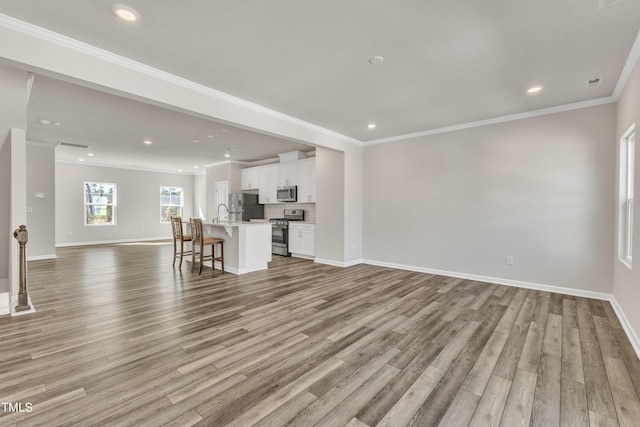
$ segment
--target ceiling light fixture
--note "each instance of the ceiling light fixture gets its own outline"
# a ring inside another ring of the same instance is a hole
[[[381,64],[384,62],[384,58],[381,56],[375,56],[371,58],[370,57],[369,62],[370,64],[377,65]]]
[[[130,23],[136,22],[140,20],[140,15],[137,11],[130,7],[123,5],[115,4],[112,9],[116,16],[122,20],[128,22],[132,22]]]
[[[196,169],[199,167],[196,165],[194,165],[193,168]]]
[[[207,138],[214,138],[214,135],[206,135]]]
[[[153,141],[147,140],[146,141],[145,139],[144,144],[149,145],[153,144]]]
[[[78,161],[82,162],[86,161],[84,159],[80,158],[79,157]]]
[[[92,157],[94,156],[94,153],[87,153],[87,156]]]
[[[367,128],[372,129],[376,128],[377,124],[375,123],[369,123],[367,126]]]
[[[194,139],[193,142],[195,143],[199,143],[200,141],[196,139]]]
[[[41,124],[45,125],[49,125],[51,123],[50,120],[44,119],[40,119],[37,121]]]
[[[540,92],[543,88],[542,86],[532,86],[534,87],[530,87],[526,92],[531,94]]]
[[[229,152],[232,151],[228,148],[227,148],[225,153],[224,156],[224,157],[229,158],[231,157],[231,153]]]

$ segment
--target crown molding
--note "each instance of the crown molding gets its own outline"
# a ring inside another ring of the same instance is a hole
[[[0,26],[70,49],[136,72],[161,80],[225,102],[239,106],[270,117],[279,120],[316,132],[341,141],[359,146],[363,146],[362,142],[356,139],[271,109],[245,100],[178,76],[144,64],[100,48],[6,15],[0,13]]]
[[[407,134],[373,140],[365,142],[364,145],[366,146],[399,141],[432,135],[462,130],[489,125],[524,119],[573,110],[602,105],[616,102],[617,98],[610,96],[591,100],[585,101],[542,109],[509,115],[444,127]]]
[[[640,31],[639,31],[633,44],[624,66],[622,70],[617,83],[615,87],[612,95],[615,99],[617,101],[621,94],[629,79],[634,68],[640,57]]]
[[[115,169],[122,169],[143,172],[150,172],[170,174],[192,176],[199,174],[195,172],[180,172],[173,170],[158,169],[154,168],[149,168],[141,166],[131,167],[133,166],[125,166],[114,164],[106,164],[86,161],[82,162],[60,159],[56,159],[54,163],[69,164],[79,166],[101,167]]]
[[[0,26],[85,54],[148,76],[153,77],[225,102],[240,106],[275,119],[290,123],[360,147],[404,140],[467,129],[573,110],[612,103],[617,101],[628,80],[635,65],[640,57],[640,31],[637,35],[620,75],[617,83],[611,96],[548,108],[444,127],[367,141],[361,141],[322,127],[231,95],[192,81],[130,59],[114,53],[14,18],[0,13]]]

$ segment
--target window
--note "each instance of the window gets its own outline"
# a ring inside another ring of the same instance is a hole
[[[115,225],[116,189],[116,185],[111,183],[84,182],[85,225]]]
[[[635,124],[629,129],[620,140],[620,195],[619,218],[619,259],[630,268],[632,264],[633,228],[634,192],[635,140]]]
[[[170,222],[172,216],[178,216],[182,217],[183,201],[183,188],[179,187],[168,187],[162,186],[160,189],[160,223],[166,223]]]

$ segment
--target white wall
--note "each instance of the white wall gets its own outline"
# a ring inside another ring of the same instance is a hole
[[[0,294],[8,292],[10,285],[10,267],[11,251],[15,244],[15,240],[12,235],[14,229],[12,221],[13,214],[12,209],[12,175],[22,172],[18,169],[25,166],[17,164],[12,166],[12,151],[11,144],[16,135],[12,136],[12,129],[25,129],[28,93],[28,81],[29,77],[27,72],[0,65],[0,211]],[[17,222],[20,218],[15,218]]]
[[[372,261],[597,292],[611,293],[612,268],[610,262],[613,245],[613,199],[615,156],[615,105],[594,107],[391,143],[367,146],[364,153],[364,257]],[[514,256],[514,265],[507,266],[505,256]]]
[[[205,117],[212,117],[230,124],[272,135],[344,152],[344,175],[343,190],[348,197],[343,207],[344,234],[318,235],[318,241],[330,238],[337,241],[326,242],[325,247],[341,246],[342,257],[341,262],[349,263],[360,259],[362,254],[362,206],[360,202],[362,195],[362,147],[353,139],[251,103],[222,94],[213,90],[105,52],[91,52],[83,45],[40,29],[34,33],[27,24],[19,23],[11,26],[0,26],[0,38],[13,43],[0,43],[0,61],[28,69],[37,69],[41,73],[117,94],[125,93],[130,98]],[[210,218],[214,213],[206,212]],[[318,173],[318,180],[324,179]]]
[[[213,166],[208,166],[206,172],[206,202],[208,217],[207,215],[206,220],[211,221],[212,219],[217,217],[217,211],[216,186],[216,182],[227,181],[229,182],[229,193],[231,193],[231,177],[230,162],[224,162]]]
[[[55,258],[55,145],[27,141],[27,214],[27,223],[29,235],[27,250],[28,259]],[[36,198],[36,193],[44,194],[44,198]]]
[[[207,196],[206,192],[207,188],[206,172],[204,172],[194,176],[194,202],[193,213],[195,217],[210,218],[207,214]]]
[[[0,294],[9,293],[9,260],[10,249],[13,242],[10,218],[11,175],[11,148],[10,137],[7,135],[2,141],[2,146],[0,146],[0,228]],[[6,310],[1,310],[1,314]]]
[[[316,152],[316,261],[337,265],[343,265],[345,258],[344,246],[345,222],[345,157],[344,153],[328,149],[317,147]]]
[[[640,300],[640,209],[638,201],[638,195],[640,191],[640,146],[638,135],[640,128],[640,61],[635,67],[619,99],[617,106],[616,145],[619,149],[619,140],[631,125],[635,123],[636,134],[635,173],[635,197],[633,247],[632,252],[634,256],[633,269],[629,269],[618,260],[617,249],[613,254],[613,295],[623,310],[635,337],[635,342],[639,343],[638,336],[640,332],[640,311],[637,304]],[[619,172],[619,151],[615,152],[618,159],[617,177]],[[619,208],[616,202],[616,219]],[[613,191],[618,195],[618,186]],[[616,220],[616,235],[618,224]]]
[[[66,245],[99,242],[125,241],[163,238],[171,238],[172,234],[170,223],[160,223],[159,186],[172,186],[183,187],[185,195],[183,217],[187,218],[193,215],[193,187],[194,179],[192,175],[142,171],[87,165],[81,165],[56,162],[55,179],[56,202],[55,213],[56,245]],[[116,218],[117,226],[84,226],[84,181],[115,183],[117,187],[117,205]]]

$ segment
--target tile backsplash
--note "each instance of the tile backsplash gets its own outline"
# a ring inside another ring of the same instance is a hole
[[[302,209],[305,211],[304,214],[305,221],[315,223],[315,203],[281,203],[277,204],[265,204],[265,219],[278,218],[282,218],[284,209]]]

